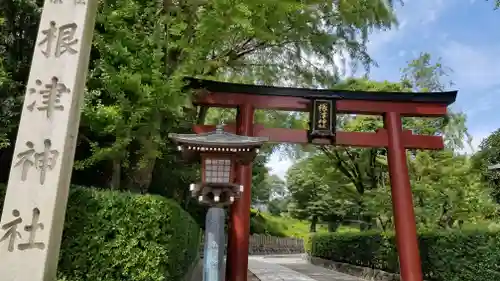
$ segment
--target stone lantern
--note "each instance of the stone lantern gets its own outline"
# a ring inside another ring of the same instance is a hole
[[[236,181],[235,170],[237,164],[250,164],[254,159],[262,145],[268,141],[268,137],[250,137],[224,132],[223,125],[218,125],[214,132],[199,134],[169,134],[170,138],[176,143],[185,160],[201,163],[201,182],[193,183],[189,187],[193,197],[197,198],[200,203],[210,206],[207,214],[206,221],[204,252],[204,264],[203,281],[221,281],[224,270],[223,266],[224,244],[225,240],[224,229],[225,214],[223,207],[231,204],[238,199],[246,187]]]

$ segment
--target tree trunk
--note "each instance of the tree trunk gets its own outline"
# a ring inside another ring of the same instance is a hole
[[[159,148],[157,143],[154,140],[154,136],[157,131],[150,131],[150,133],[143,136],[139,138],[139,142],[140,146],[138,163],[136,165],[132,173],[133,173],[132,178],[134,182],[134,189],[138,189],[142,194],[147,193],[152,180],[153,171],[155,166]],[[157,128],[152,124],[150,130],[154,130]]]
[[[310,232],[316,232],[316,227],[318,220],[318,218],[315,214],[312,218],[310,226]]]
[[[387,223],[388,222],[384,222],[383,218],[379,215],[377,218],[379,222],[379,224],[382,230],[383,231],[385,232],[386,231]]]
[[[116,190],[121,189],[121,159],[114,159],[112,162],[112,175],[110,185],[111,189],[112,189]]]
[[[331,232],[336,232],[340,226],[340,222],[336,221],[332,221],[334,222],[328,222],[328,231]]]
[[[154,168],[156,161],[156,159],[152,158],[154,159],[148,159],[136,167],[136,168],[133,173],[133,177],[136,187],[140,192],[141,194],[145,194],[148,190],[152,180],[152,176]]]
[[[366,231],[372,229],[373,225],[373,220],[371,216],[363,215],[362,217],[361,215],[360,231]]]

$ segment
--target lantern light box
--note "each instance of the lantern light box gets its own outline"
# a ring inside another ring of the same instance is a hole
[[[219,125],[214,132],[202,134],[169,134],[169,137],[178,144],[178,149],[182,152],[183,158],[187,160],[201,163],[201,182],[197,184],[190,184],[190,191],[201,202],[210,205],[224,205],[231,204],[235,199],[239,197],[244,188],[240,183],[235,182],[235,173],[236,165],[241,164],[250,164],[258,153],[260,147],[269,139],[266,137],[253,137],[243,136],[225,132],[222,125]]]

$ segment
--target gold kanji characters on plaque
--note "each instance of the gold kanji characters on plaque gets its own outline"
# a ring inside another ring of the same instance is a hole
[[[317,124],[319,129],[327,129],[328,119],[327,121],[328,115],[328,107],[325,103],[321,103],[318,107],[319,115],[318,123]]]

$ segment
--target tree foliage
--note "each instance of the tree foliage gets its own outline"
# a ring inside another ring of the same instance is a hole
[[[286,191],[284,181],[274,174],[270,174],[266,166],[264,171],[255,169],[255,163],[253,169],[254,176],[252,180],[252,203],[269,203],[272,199],[277,197],[282,198],[284,197]]]
[[[481,180],[488,183],[490,188],[492,189],[492,193],[497,203],[500,203],[500,174],[499,169],[490,169],[489,167],[500,163],[500,128],[486,138],[482,140],[479,146],[479,150],[473,157],[473,164],[476,172],[481,175]]]
[[[328,222],[335,222],[342,219],[345,223],[356,221],[362,229],[377,227],[386,230],[393,228],[391,196],[386,150],[379,148],[364,149],[345,147],[324,146],[319,148],[308,157],[298,162],[288,171],[287,180],[291,193],[290,214],[295,217],[312,220],[313,225],[318,218]],[[473,223],[490,218],[496,213],[497,207],[489,195],[489,190],[480,180],[479,174],[473,170],[473,162],[465,156],[456,154],[470,142],[470,137],[465,126],[465,114],[458,112],[451,112],[444,118],[403,118],[403,128],[417,134],[445,136],[445,151],[408,151],[409,164],[418,223],[420,228],[446,228],[459,227],[466,223]],[[417,91],[421,92],[446,90],[451,83],[443,81],[448,72],[439,60],[433,62],[429,53],[423,53],[416,59],[410,62],[402,71],[401,83],[377,82],[366,79],[349,79],[336,85],[340,89],[379,91],[383,92],[392,91],[404,92]],[[346,115],[338,117],[339,130],[347,131],[372,132],[383,127],[382,117],[358,115],[354,116]]]
[[[493,216],[496,211],[497,207],[490,195],[488,189],[480,179],[480,174],[473,172],[471,161],[467,156],[459,155],[455,155],[450,151],[443,152],[418,152],[414,160],[410,162],[413,192],[416,212],[419,222],[423,227],[427,226],[437,225],[442,228],[450,228],[459,226],[465,222],[477,222]]]
[[[182,199],[186,194],[180,191],[161,191],[161,171],[172,168],[178,160],[173,154],[173,148],[167,137],[169,132],[189,132],[191,124],[196,121],[196,111],[191,105],[191,93],[185,90],[183,77],[190,76],[242,82],[315,86],[330,86],[339,79],[333,58],[344,55],[368,68],[372,62],[366,51],[366,39],[370,31],[389,28],[396,23],[392,9],[392,1],[346,1],[328,2],[313,0],[298,2],[285,0],[275,1],[212,0],[208,1],[158,1],[116,0],[103,2],[99,9],[91,54],[90,72],[79,138],[79,148],[77,152],[75,179],[83,184],[95,184],[118,188],[134,189],[141,192],[158,192],[175,194]],[[1,146],[11,145],[14,140],[31,59],[42,4],[42,0],[5,0],[0,5],[0,55],[3,59],[0,69],[0,89],[2,104],[0,134]],[[184,165],[184,173],[176,174],[185,181],[197,177],[189,165]],[[280,120],[289,118],[287,114],[268,113],[260,115],[271,122],[273,115]],[[12,150],[2,150],[2,163],[9,163]]]
[[[300,161],[290,168],[287,174],[287,187],[290,193],[291,200],[288,206],[290,214],[294,217],[301,219],[309,219],[311,222],[311,231],[315,231],[316,224],[320,219],[326,221],[335,221],[349,214],[355,202],[359,201],[359,197],[355,190],[354,186],[342,177],[340,177],[336,168],[331,166],[329,159],[322,154],[318,154],[314,156]]]
[[[494,8],[495,10],[499,8],[500,8],[500,0],[495,0],[493,1],[494,3]],[[486,0],[488,1],[490,0]]]

